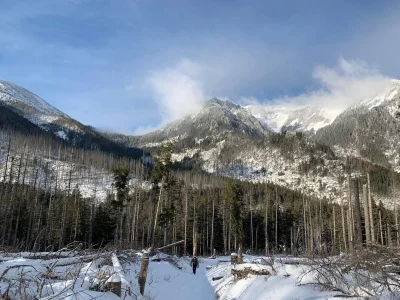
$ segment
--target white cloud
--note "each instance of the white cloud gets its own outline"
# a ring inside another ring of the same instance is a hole
[[[162,116],[162,124],[196,112],[200,110],[207,99],[203,90],[202,83],[198,78],[201,67],[193,61],[187,59],[183,59],[175,67],[158,70],[152,72],[145,82],[153,94],[153,99],[158,105],[158,109]]]
[[[295,108],[306,106],[320,106],[328,109],[328,117],[334,118],[335,117],[349,107],[363,100],[375,97],[386,93],[393,83],[390,78],[383,75],[377,70],[369,67],[365,62],[357,60],[346,60],[341,57],[338,61],[338,65],[332,68],[321,65],[316,67],[313,72],[313,77],[319,84],[321,88],[292,97],[285,96],[273,99],[268,99],[262,102],[268,102],[268,104],[283,105]],[[262,105],[257,99],[252,97],[243,99],[247,104]]]

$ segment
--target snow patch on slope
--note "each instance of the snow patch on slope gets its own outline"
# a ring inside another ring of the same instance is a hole
[[[56,135],[65,140],[67,140],[67,135],[64,131],[60,130],[61,131],[56,132]]]
[[[291,109],[287,107],[283,106],[273,106],[250,105],[243,107],[251,113],[259,120],[263,123],[267,125],[272,131],[276,132],[280,132],[282,127],[285,125],[289,117]]]
[[[258,104],[254,105],[249,105],[244,107],[270,129],[278,133],[284,130],[309,131],[315,131],[332,123],[336,115],[332,116],[331,112],[325,108],[319,107],[296,106],[290,105],[286,106],[282,105],[265,105]]]

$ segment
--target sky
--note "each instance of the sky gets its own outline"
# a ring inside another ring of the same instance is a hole
[[[344,108],[360,98],[381,91],[391,77],[400,79],[400,1],[351,0],[301,0],[285,1],[249,0],[245,1],[225,0],[0,0],[0,79],[13,82],[33,92],[54,106],[83,123],[104,130],[136,135],[146,133],[182,116],[198,111],[207,100],[216,97],[242,104],[255,103],[259,105],[288,103],[297,105],[307,103]]]

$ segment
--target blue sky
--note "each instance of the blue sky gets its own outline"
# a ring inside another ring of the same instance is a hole
[[[149,131],[186,114],[197,110],[210,97],[226,98],[238,103],[256,102],[261,103],[277,102],[281,99],[302,100],[323,90],[331,95],[341,95],[349,90],[362,90],[366,83],[376,82],[384,78],[400,78],[400,3],[396,1],[346,1],[336,0],[282,1],[162,0],[0,0],[0,78],[14,82],[30,90],[79,121],[102,129],[137,134]],[[322,97],[314,101],[335,101],[333,97]]]

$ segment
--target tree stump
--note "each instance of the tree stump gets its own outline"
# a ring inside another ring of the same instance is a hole
[[[243,263],[243,258],[242,249],[243,248],[239,247],[238,252],[237,263],[239,264]]]
[[[142,259],[140,272],[138,280],[139,285],[141,294],[144,295],[145,283],[146,283],[148,267],[149,265],[149,254],[148,252],[144,252],[142,256]]]
[[[231,253],[231,264],[237,264],[238,260],[238,254],[236,253]]]

